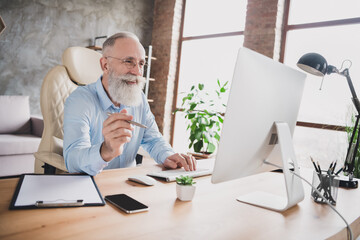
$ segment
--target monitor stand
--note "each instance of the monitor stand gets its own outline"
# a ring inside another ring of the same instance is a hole
[[[275,122],[276,130],[277,135],[281,153],[283,173],[286,187],[287,197],[284,197],[264,192],[254,192],[244,195],[238,197],[237,200],[245,203],[277,211],[284,211],[295,205],[304,199],[304,192],[302,183],[300,178],[290,173],[290,168],[294,168],[294,172],[299,175],[300,175],[298,166],[295,155],[290,129],[287,123],[283,122]],[[267,162],[265,160],[265,164],[272,164]],[[291,164],[288,164],[290,160]]]

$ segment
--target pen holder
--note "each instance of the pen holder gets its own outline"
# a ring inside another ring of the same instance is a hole
[[[320,173],[315,171],[314,170],[313,175],[312,185],[322,194],[324,198],[322,198],[312,187],[311,194],[311,195],[314,201],[320,203],[325,203],[327,199],[332,205],[336,205],[337,196],[338,192],[339,184],[340,180],[333,174],[329,174],[328,172],[324,171]]]

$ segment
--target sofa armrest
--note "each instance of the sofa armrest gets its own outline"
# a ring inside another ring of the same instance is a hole
[[[36,136],[41,137],[42,137],[42,135],[44,127],[44,123],[42,118],[37,116],[32,116],[30,117],[31,125],[31,133]]]

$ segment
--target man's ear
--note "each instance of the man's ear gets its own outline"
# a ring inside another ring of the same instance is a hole
[[[109,69],[107,59],[105,57],[101,57],[103,58],[100,58],[100,64],[101,68],[105,74],[106,73],[107,73]]]

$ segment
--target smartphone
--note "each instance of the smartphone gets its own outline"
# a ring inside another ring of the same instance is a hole
[[[115,195],[111,195],[105,196],[105,200],[114,205],[122,210],[127,213],[134,213],[139,212],[146,211],[150,208],[149,207],[138,201],[132,198],[125,194],[117,194]]]

